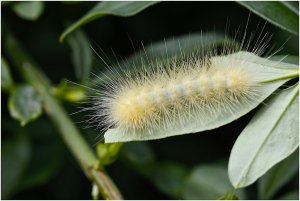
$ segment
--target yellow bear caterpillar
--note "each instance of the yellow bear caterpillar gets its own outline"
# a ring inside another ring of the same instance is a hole
[[[285,68],[288,64],[272,61],[258,56],[256,52],[239,51],[227,49],[217,56],[215,49],[204,54],[197,51],[190,53],[186,53],[184,57],[176,56],[169,58],[163,62],[156,60],[150,61],[146,60],[138,65],[134,65],[127,69],[110,69],[114,76],[103,83],[99,96],[93,96],[92,101],[94,114],[93,119],[107,130],[104,137],[106,143],[158,139],[172,136],[198,132],[219,127],[236,119],[247,113],[258,105],[288,79],[277,79],[295,73],[295,69]]]

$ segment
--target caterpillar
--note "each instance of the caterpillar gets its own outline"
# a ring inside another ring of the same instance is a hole
[[[241,51],[240,47],[234,48],[223,47],[221,54],[217,54],[217,47],[212,47],[205,49],[198,45],[193,51],[172,57],[162,61],[155,59],[150,60],[145,52],[146,57],[136,64],[127,64],[127,68],[112,69],[101,78],[96,76],[100,79],[106,78],[100,86],[97,95],[91,98],[92,107],[88,108],[94,112],[92,120],[109,131],[104,134],[105,142],[112,142],[157,139],[187,133],[192,133],[215,128],[230,122],[254,108],[285,81],[281,80],[266,84],[262,82],[267,79],[272,79],[277,76],[290,73],[290,71],[276,67],[280,62],[272,62],[258,56],[263,50],[255,45],[254,51],[250,52]],[[266,61],[269,67],[265,67]]]

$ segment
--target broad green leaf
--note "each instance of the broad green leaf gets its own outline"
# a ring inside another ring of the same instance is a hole
[[[183,182],[187,173],[187,169],[183,165],[171,162],[164,162],[160,163],[156,161],[153,151],[149,145],[145,142],[132,142],[124,144],[123,155],[127,161],[132,167],[135,170],[148,180],[153,183],[154,186],[163,193],[171,197],[176,199],[180,198],[181,190],[183,186]]]
[[[128,63],[135,62],[133,63],[140,62],[141,58],[145,61],[163,60],[169,58],[171,58],[175,56],[182,55],[195,52],[195,50],[210,51],[213,47],[215,48],[219,46],[225,46],[225,44],[227,48],[235,48],[240,46],[236,41],[231,40],[223,35],[215,32],[208,32],[204,33],[200,32],[201,33],[191,33],[193,34],[179,36],[175,38],[171,38],[164,40],[164,42],[159,41],[152,44],[146,46],[145,48],[138,52],[128,59]]]
[[[11,90],[13,86],[13,82],[10,72],[9,67],[6,61],[2,56],[1,59],[1,87],[2,89],[7,91]]]
[[[75,32],[72,33],[67,39],[67,41],[71,48],[71,60],[75,69],[75,74],[78,80],[81,82],[86,81],[89,76],[91,70],[93,57],[93,54],[89,44],[88,38],[87,37],[83,31],[79,29]]]
[[[289,56],[277,55],[270,58],[270,59],[274,61],[281,61],[287,63],[294,64],[296,64],[289,67],[296,69],[294,70],[299,70],[299,57],[297,56]],[[294,66],[296,65],[297,65],[298,66]]]
[[[247,186],[254,182],[276,164],[284,159],[294,152],[298,146],[299,142],[299,116],[298,112],[299,102],[299,93],[298,84],[282,91],[265,102],[265,106],[260,109],[240,135],[233,146],[230,157],[228,170],[230,179],[234,187],[239,188]]]
[[[281,56],[275,56],[268,58],[256,57],[247,56],[247,54],[244,55],[246,56],[239,59],[245,59],[243,58],[248,57],[247,60],[247,61],[266,66],[266,67],[270,67],[274,68],[292,70],[290,71],[298,72],[299,70],[299,63],[297,62],[297,58],[294,58],[294,56],[287,56],[289,57]],[[272,62],[267,62],[267,60],[274,61]]]
[[[297,1],[281,1],[281,3],[285,5],[287,7],[292,11],[298,15],[299,15],[299,2]]]
[[[238,43],[225,37],[224,35],[214,32],[210,32],[204,33],[200,32],[186,35],[179,36],[175,38],[169,38],[163,41],[155,42],[147,46],[133,55],[126,59],[126,61],[120,63],[119,65],[122,69],[126,68],[130,68],[139,66],[146,62],[153,62],[157,61],[164,62],[171,58],[175,56],[182,56],[182,53],[189,55],[189,53],[194,53],[196,50],[198,53],[200,47],[204,54],[212,50],[210,49],[214,47],[224,46],[233,48],[239,47]],[[109,73],[103,73],[102,75],[98,75],[96,79],[92,80],[90,86],[98,85],[110,79],[114,79],[111,76],[108,78]],[[118,69],[115,65],[114,67]]]
[[[180,198],[181,194],[180,196],[183,187],[184,181],[188,173],[187,168],[179,164],[175,163],[167,162],[163,162],[165,163],[157,163],[154,168],[149,177],[149,178],[159,190],[167,195],[171,196],[173,198]]]
[[[294,9],[291,8],[291,6],[279,1],[239,1],[238,3],[242,5],[261,17],[278,27],[296,35],[300,34],[299,33],[299,17],[298,12],[296,13]]]
[[[296,150],[293,154],[281,162],[276,165],[271,169],[262,177],[260,178],[258,183],[259,189],[259,198],[262,199],[266,200],[268,199],[272,199],[276,192],[282,187],[291,179],[293,178],[293,177],[299,169],[299,150]]]
[[[145,142],[132,142],[124,144],[123,156],[132,168],[138,172],[144,177],[148,180],[152,182],[154,186],[156,186],[160,191],[169,196],[173,198],[180,198],[181,189],[183,184],[184,179],[187,174],[187,169],[183,166],[179,164],[170,162],[164,162],[160,163],[156,161],[153,151],[149,145]]]
[[[128,161],[133,165],[138,168],[142,172],[147,174],[148,171],[147,170],[151,169],[154,163],[155,159],[154,153],[153,152],[150,146],[145,142],[130,142],[132,143],[128,143],[124,144],[124,146],[123,153]]]
[[[24,135],[20,135],[16,140],[10,141],[2,141],[3,144],[1,156],[1,163],[2,161],[1,168],[1,198],[4,199],[9,199],[9,198],[15,189],[18,185],[24,173],[24,171],[27,167],[30,159],[31,152],[31,148],[28,139]]]
[[[45,7],[44,2],[38,1],[30,1],[26,2],[18,2],[13,5],[13,9],[16,14],[20,17],[27,20],[31,20],[33,21],[37,20],[42,13],[43,13],[44,7]]]
[[[9,108],[10,115],[14,118],[20,121],[21,125],[23,126],[27,124],[28,122],[33,120],[39,117],[42,113],[42,105],[41,98],[37,93],[32,86],[28,85],[21,85],[23,86],[18,86],[13,92],[9,98],[8,106]]]
[[[22,131],[26,130],[26,134],[29,134],[30,140],[34,143],[32,147],[31,153],[30,163],[26,169],[26,171],[21,180],[16,188],[17,189],[17,193],[27,191],[49,183],[60,172],[67,162],[66,157],[69,153],[66,152],[66,148],[57,132],[52,124],[49,124],[49,120],[46,118],[38,118],[35,122],[30,124],[24,128],[21,128]],[[14,124],[16,128],[20,129],[18,122],[10,120]],[[12,132],[14,131],[7,130],[7,132]],[[7,125],[11,127],[12,125]]]
[[[66,36],[72,32],[76,29],[85,24],[96,19],[103,17],[107,15],[113,15],[123,17],[127,17],[132,16],[140,12],[148,7],[157,3],[159,2],[151,1],[115,1],[107,2],[103,1],[105,2],[100,2],[92,9],[85,15],[77,21],[71,25],[68,29],[64,31],[60,37],[60,41],[62,42]]]
[[[108,144],[98,143],[96,146],[96,150],[99,161],[102,166],[111,164],[112,163],[117,159],[119,151],[123,144],[121,143],[112,143]]]
[[[206,200],[213,199],[217,199],[225,195],[229,191],[233,190],[233,186],[230,183],[227,173],[226,168],[221,166],[214,165],[199,165],[192,170],[190,174],[186,179],[185,185],[183,189],[183,199],[198,199],[196,200],[202,199]],[[242,199],[244,195],[243,191],[240,189],[237,196]]]
[[[296,190],[285,194],[277,199],[280,200],[299,200],[299,190]]]
[[[104,134],[105,142],[108,143],[116,142],[137,141],[158,139],[173,136],[192,133],[195,133],[220,127],[233,121],[249,112],[261,103],[266,98],[270,95],[280,86],[284,83],[291,77],[295,77],[299,74],[293,69],[284,69],[283,67],[285,63],[276,62],[261,58],[251,53],[245,52],[240,52],[225,56],[220,56],[211,58],[211,62],[224,59],[224,62],[234,62],[243,61],[245,68],[251,72],[255,73],[257,82],[269,81],[267,83],[263,83],[258,89],[260,95],[251,101],[251,105],[246,101],[241,101],[235,105],[235,111],[228,110],[225,106],[221,106],[217,109],[219,115],[209,112],[210,111],[192,114],[196,116],[187,121],[185,125],[176,124],[176,122],[167,128],[156,128],[151,135],[144,131],[132,133],[126,133],[121,129],[116,128],[110,129]],[[202,122],[198,122],[200,118]],[[280,80],[275,81],[276,79]]]
[[[35,141],[40,143],[35,145],[32,150],[32,155],[30,163],[24,175],[18,185],[18,190],[21,191],[32,189],[41,185],[46,184],[55,176],[57,175],[58,171],[62,168],[64,164],[65,154],[62,152],[66,151],[55,141],[54,141],[52,136],[48,142],[43,142],[41,145],[41,141]],[[40,130],[42,130],[43,126],[39,126]],[[45,141],[45,136],[43,136],[44,141]],[[42,132],[38,134],[43,135]],[[40,121],[38,124],[41,125]]]

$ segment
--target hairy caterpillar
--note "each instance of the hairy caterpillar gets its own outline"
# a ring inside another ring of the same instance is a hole
[[[251,53],[242,51],[241,47],[229,48],[225,44],[221,54],[217,54],[216,47],[205,49],[197,44],[192,52],[183,52],[179,55],[160,61],[156,59],[149,59],[146,52],[146,57],[137,64],[129,63],[126,68],[115,70],[110,68],[110,72],[101,77],[96,76],[103,81],[97,95],[92,97],[93,106],[86,109],[94,111],[93,121],[109,130],[104,134],[105,142],[112,142],[157,139],[175,135],[198,132],[203,130],[212,129],[228,123],[245,114],[255,107],[287,80],[278,80],[267,84],[263,81],[274,79],[279,76],[290,74],[290,70],[280,68],[280,62],[273,62],[259,57],[263,50],[264,44],[259,47],[256,42]]]

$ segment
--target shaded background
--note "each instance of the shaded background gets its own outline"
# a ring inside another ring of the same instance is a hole
[[[5,167],[2,162],[1,175],[12,175],[9,180],[1,180],[2,190],[2,198],[17,199],[90,199],[91,185],[62,141],[56,129],[45,115],[23,127],[15,120],[11,118],[7,109],[8,94],[1,92],[2,160],[6,160]],[[111,48],[118,55],[125,58],[134,52],[131,42],[138,49],[141,42],[148,44],[170,37],[202,31],[216,31],[224,34],[225,27],[229,27],[229,35],[247,22],[249,11],[235,2],[162,2],[151,7],[132,17],[125,18],[110,16],[88,23],[83,28],[89,39],[92,46],[100,46],[106,54],[113,59]],[[66,42],[59,43],[59,36],[65,29],[67,23],[77,20],[98,2],[77,2],[72,3],[56,2],[45,2],[46,4],[44,12],[37,21],[27,21],[20,18],[12,11],[11,6],[15,3],[1,5],[2,13],[2,23],[6,23],[12,31],[20,40],[30,55],[34,58],[54,84],[58,84],[63,78],[76,81],[70,55],[70,48]],[[177,163],[184,168],[190,169],[199,164],[227,164],[231,149],[238,135],[249,121],[255,112],[253,111],[243,117],[223,127],[198,134],[186,135],[147,142],[145,146],[150,149],[140,153],[140,160],[156,158],[155,160],[160,162],[169,161]],[[132,143],[128,143],[128,146],[122,149],[119,159],[114,163],[106,168],[109,174],[113,179],[126,199],[167,199],[172,198],[161,191],[129,162],[128,151]],[[297,38],[267,23],[265,28],[267,33],[274,34],[271,43],[275,50],[288,40],[280,54],[286,53],[298,55]],[[99,132],[93,128],[84,129],[85,125],[81,123],[77,123],[91,146],[95,146]],[[248,27],[249,31],[256,30],[258,24],[263,25],[265,21],[251,13]],[[279,196],[291,189],[298,189],[298,175],[275,195]],[[256,199],[257,186],[252,184],[247,190],[248,199]],[[65,107],[70,114],[78,109],[78,105],[71,103],[64,103]],[[22,82],[21,76],[11,68],[13,77],[16,82]],[[94,68],[101,68],[97,62],[98,58],[94,56]],[[8,192],[3,192],[3,186],[9,186]],[[75,122],[82,117],[72,116]],[[137,147],[137,152],[141,151]]]

